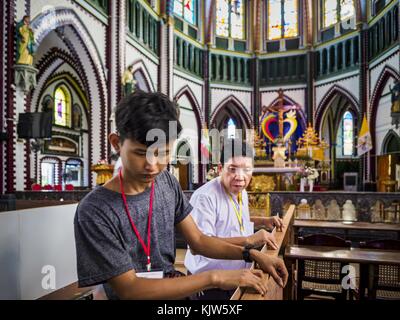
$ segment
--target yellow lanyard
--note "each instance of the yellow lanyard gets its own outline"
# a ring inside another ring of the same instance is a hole
[[[238,196],[239,204],[239,212],[237,209],[236,205],[233,200],[232,196],[230,194],[229,197],[231,202],[237,218],[239,223],[241,232],[243,233],[244,231],[243,221],[242,212],[242,205],[241,192]]]

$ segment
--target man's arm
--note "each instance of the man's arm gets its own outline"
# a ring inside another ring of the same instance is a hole
[[[199,291],[209,289],[214,287],[213,281],[214,281],[212,272],[206,272],[188,277],[160,279],[149,279],[137,277],[135,271],[132,270],[123,274],[110,279],[108,282],[120,299],[180,299],[191,295]]]
[[[265,275],[259,270],[250,270],[244,269],[242,270],[217,270],[209,271],[190,276],[164,279],[151,279],[139,278],[133,270],[112,278],[108,282],[120,299],[129,300],[138,299],[142,300],[181,299],[192,295],[200,291],[212,288],[219,288],[225,290],[234,289],[238,287],[252,287],[263,296],[267,290],[265,283]]]
[[[234,245],[239,246],[247,246],[260,247],[264,245],[265,244],[269,245],[272,249],[277,250],[278,248],[275,237],[272,233],[270,233],[263,229],[261,229],[252,235],[247,237],[241,237],[221,238],[217,238],[219,239]]]
[[[194,253],[199,254],[214,259],[239,260],[243,260],[243,247],[232,244],[215,237],[210,237],[203,234],[197,227],[192,217],[189,215],[177,225],[177,229],[182,233],[185,239]],[[288,275],[285,265],[281,259],[270,257],[256,250],[252,249],[250,252],[250,256],[252,260],[257,262],[263,270],[271,275],[278,284],[282,286],[286,285]]]

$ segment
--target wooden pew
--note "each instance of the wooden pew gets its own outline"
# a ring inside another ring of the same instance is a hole
[[[285,260],[288,266],[288,270],[294,269],[297,260],[309,260],[332,261],[348,263],[348,264],[353,263],[364,265],[376,265],[380,264],[395,265],[400,265],[400,251],[390,250],[365,249],[355,248],[342,248],[334,247],[316,246],[294,245],[288,245],[285,250]],[[362,294],[368,286],[368,280],[360,277],[359,290]],[[360,297],[363,298],[363,293]],[[294,294],[290,297],[293,298]]]
[[[282,300],[286,297],[287,293],[284,293],[284,289],[275,283],[274,279],[268,275],[266,275],[267,281],[266,285],[268,290],[264,296],[254,291],[247,288],[238,287],[232,296],[230,300]],[[286,246],[292,239],[292,227],[294,220],[295,205],[291,205],[283,218],[284,228],[281,232],[277,231],[275,232],[275,236],[278,246],[278,250],[268,249],[265,245],[261,251],[270,256],[277,257],[283,252]],[[286,287],[290,289],[292,285],[291,280],[291,275],[289,275],[289,279],[288,283]],[[250,269],[256,268],[255,262]]]
[[[302,220],[296,219],[294,222],[293,227],[294,243],[297,244],[297,242],[299,231],[302,228],[314,230],[317,232],[324,232],[320,230],[338,230],[343,231],[343,235],[345,239],[349,239],[350,231],[361,231],[374,232],[385,233],[389,235],[384,238],[386,238],[392,234],[397,234],[397,240],[400,240],[400,224],[379,223],[361,222],[358,221],[350,223],[343,223],[343,221],[328,221],[306,220]]]
[[[95,286],[82,288],[79,288],[77,282],[76,282],[57,290],[38,299],[39,300],[107,300],[104,290],[102,285]]]

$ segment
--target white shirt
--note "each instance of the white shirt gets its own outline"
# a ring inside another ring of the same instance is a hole
[[[114,166],[113,175],[114,176],[118,175],[119,171],[119,170],[122,166],[122,161],[120,156]]]
[[[248,196],[246,190],[242,191],[242,214],[244,230],[242,234],[239,222],[231,201],[228,195],[222,185],[219,177],[208,182],[193,193],[190,202],[193,207],[191,215],[199,228],[205,235],[224,238],[237,237],[246,237],[254,233],[254,225],[250,220],[248,201]],[[193,274],[209,270],[220,269],[231,270],[247,268],[252,265],[242,260],[220,260],[207,258],[199,255],[193,255],[188,247],[184,263],[186,268]],[[239,213],[239,205],[234,197],[232,197],[238,211]]]

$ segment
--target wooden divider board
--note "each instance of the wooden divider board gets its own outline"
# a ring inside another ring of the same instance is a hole
[[[231,300],[283,300],[283,289],[279,285],[275,283],[274,279],[268,275],[266,275],[267,281],[266,285],[268,289],[267,293],[263,296],[256,292],[246,288],[242,288],[238,287],[232,296]],[[283,218],[284,229],[282,231],[278,231],[274,229],[273,233],[274,233],[278,246],[277,250],[270,249],[265,245],[261,251],[265,253],[270,256],[277,257],[282,249],[288,242],[292,231],[292,227],[294,220],[295,205],[291,205]],[[256,268],[255,263],[252,263],[251,269]]]

